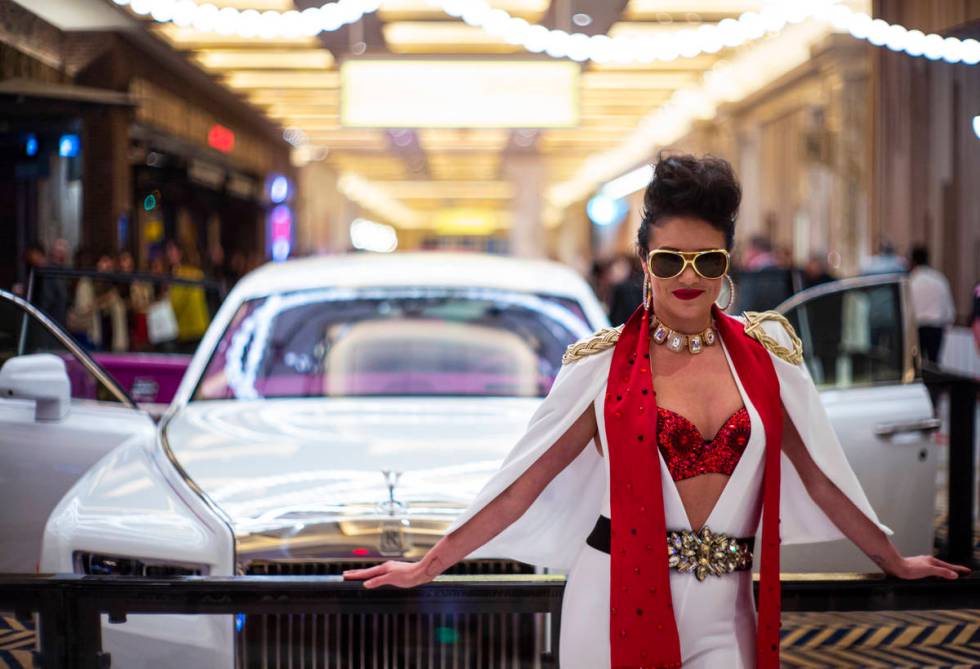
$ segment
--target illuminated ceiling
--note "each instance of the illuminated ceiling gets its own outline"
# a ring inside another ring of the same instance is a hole
[[[615,148],[630,137],[642,120],[681,88],[698,85],[706,71],[720,59],[730,59],[746,46],[669,61],[627,65],[584,63],[578,82],[579,119],[577,127],[533,129],[465,128],[398,129],[346,128],[341,125],[341,63],[346,59],[371,58],[512,59],[553,59],[533,54],[447,14],[431,0],[384,0],[379,10],[342,29],[313,37],[243,38],[146,21],[150,29],[291,132],[294,143],[308,143],[300,153],[322,159],[372,193],[381,192],[403,212],[413,212],[409,220],[396,220],[380,211],[374,214],[404,227],[424,225],[449,209],[481,210],[492,215],[506,228],[515,188],[505,167],[509,160],[537,156],[543,161],[545,180],[543,191],[580,173],[588,157]],[[763,0],[494,0],[489,3],[527,21],[574,32],[653,40],[662,32],[716,23],[762,7]],[[281,11],[302,10],[322,3],[309,0],[210,0],[216,6]]]

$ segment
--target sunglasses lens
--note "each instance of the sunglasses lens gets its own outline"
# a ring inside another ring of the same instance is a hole
[[[727,268],[727,259],[724,253],[718,252],[709,252],[701,255],[696,258],[695,263],[697,269],[704,277],[713,279],[721,277],[725,272]]]
[[[670,278],[677,275],[681,270],[683,266],[683,257],[677,254],[668,252],[660,252],[652,255],[650,261],[650,269],[654,276],[661,278]]]

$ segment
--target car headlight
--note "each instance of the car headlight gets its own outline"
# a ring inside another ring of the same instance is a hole
[[[134,576],[152,578],[160,578],[207,575],[209,571],[208,565],[190,564],[182,564],[92,553],[76,551],[73,556],[74,572],[89,575],[105,575]]]

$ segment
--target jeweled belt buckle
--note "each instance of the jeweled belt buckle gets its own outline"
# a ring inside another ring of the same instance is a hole
[[[690,530],[670,531],[667,536],[668,558],[668,566],[681,572],[692,572],[699,581],[703,581],[708,575],[721,576],[737,570],[750,569],[752,564],[752,553],[747,543],[724,534],[712,532],[709,528],[703,527],[696,533]]]

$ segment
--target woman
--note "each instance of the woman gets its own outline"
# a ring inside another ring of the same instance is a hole
[[[422,584],[473,552],[569,569],[563,605],[560,656],[563,668],[642,667],[779,667],[779,544],[849,538],[887,573],[901,578],[954,577],[969,570],[926,556],[903,558],[890,542],[845,458],[802,359],[800,342],[786,320],[773,312],[731,318],[714,304],[726,280],[741,190],[729,164],[721,159],[678,156],[661,159],[645,195],[645,211],[638,238],[645,274],[644,302],[621,329],[609,329],[570,347],[554,386],[501,468],[451,530],[419,563],[392,562],[344,574],[374,587],[387,584],[406,587]],[[755,618],[751,573],[753,551],[761,553],[758,625]],[[761,525],[761,546],[751,539]],[[779,467],[784,453],[792,466]]]
[[[129,333],[126,303],[120,295],[119,287],[111,280],[96,280],[94,285],[96,310],[94,324],[95,328],[91,334],[92,340],[101,351],[126,352],[129,347]],[[107,274],[113,273],[117,270],[114,257],[108,252],[103,252],[96,263],[97,272]]]

